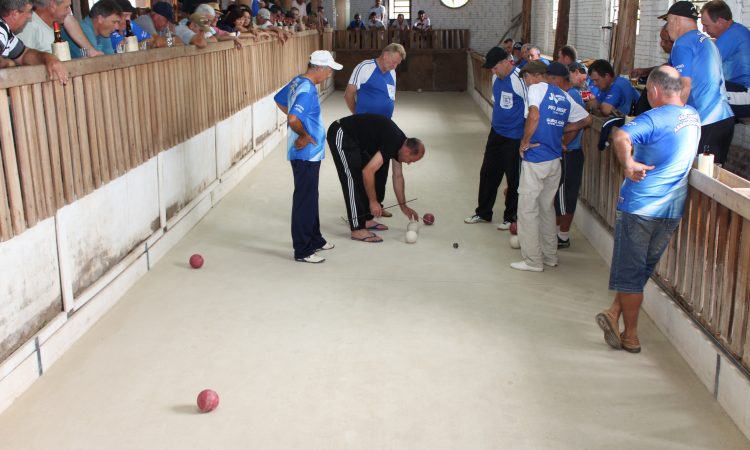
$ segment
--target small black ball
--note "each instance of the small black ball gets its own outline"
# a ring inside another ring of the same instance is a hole
[[[453,248],[456,249],[459,247],[459,244],[456,242],[453,243]]]

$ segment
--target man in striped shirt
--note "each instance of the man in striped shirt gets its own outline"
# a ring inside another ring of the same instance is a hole
[[[32,6],[28,0],[0,0],[0,57],[0,68],[16,65],[35,65],[44,64],[51,79],[56,77],[64,86],[68,80],[68,72],[65,67],[54,55],[25,47],[22,41],[15,36],[13,32],[20,32],[31,18]]]

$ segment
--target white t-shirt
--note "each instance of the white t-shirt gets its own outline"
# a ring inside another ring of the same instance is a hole
[[[26,47],[40,51],[50,53],[51,51],[51,45],[54,40],[54,30],[39,17],[36,12],[33,12],[31,19],[26,25],[21,32],[15,35],[24,43]]]
[[[384,29],[385,27],[383,22],[379,20],[371,20],[367,22],[366,26],[368,30]]]
[[[368,15],[374,12],[376,13],[376,18],[384,23],[386,19],[387,21],[387,11],[384,5],[381,4],[380,6],[373,6],[369,11]]]
[[[306,1],[302,1],[300,5],[297,0],[293,0],[290,7],[294,7],[298,8],[300,15],[300,17],[306,17],[307,15],[307,10],[306,6],[307,2]]]
[[[414,24],[413,27],[414,30],[424,30],[430,27],[431,25],[430,18],[428,17],[423,20],[421,20],[417,19]]]

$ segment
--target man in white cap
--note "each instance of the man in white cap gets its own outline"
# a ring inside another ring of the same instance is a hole
[[[290,36],[281,29],[274,25],[271,19],[271,11],[265,8],[261,8],[255,18],[256,24],[258,29],[265,31],[271,31],[276,33],[278,37],[283,45]]]
[[[318,191],[320,166],[325,152],[325,132],[316,85],[331,77],[333,70],[340,70],[343,66],[335,61],[330,52],[322,50],[311,53],[307,71],[292,80],[273,98],[277,105],[288,117],[287,157],[291,164],[294,177],[294,186],[291,227],[295,261],[313,263],[325,262],[325,258],[318,256],[316,252],[334,248],[333,244],[326,241],[321,235],[318,202]]]

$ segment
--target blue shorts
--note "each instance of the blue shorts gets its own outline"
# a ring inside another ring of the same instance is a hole
[[[668,218],[655,218],[636,215],[617,211],[616,218],[614,244],[609,284],[610,290],[626,293],[642,293],[645,285],[653,272],[655,267],[670,241],[673,234],[679,225],[680,219]]]

